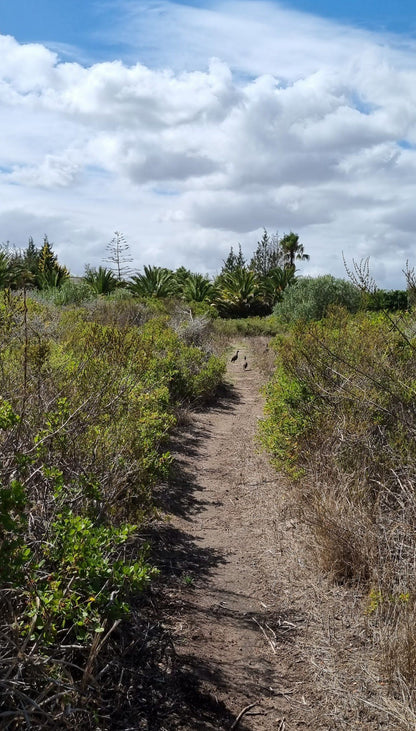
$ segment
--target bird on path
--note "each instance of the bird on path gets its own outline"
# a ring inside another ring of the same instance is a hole
[[[243,368],[245,371],[248,367],[248,363],[245,355],[244,358]]]
[[[239,351],[238,349],[233,357],[232,355],[231,362],[235,362],[237,360],[239,352]]]

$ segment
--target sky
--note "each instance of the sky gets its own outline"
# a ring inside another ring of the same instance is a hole
[[[250,258],[265,227],[270,234],[296,232],[311,260],[300,265],[302,276],[326,274],[347,278],[343,258],[349,266],[369,257],[371,272],[381,288],[404,288],[403,268],[416,265],[416,4],[401,0],[351,0],[348,4],[314,0],[141,0],[0,0],[0,241],[23,249],[31,235],[39,246],[46,233],[61,261],[74,274],[82,274],[86,265],[104,265],[115,230],[125,234],[137,272],[147,264],[176,268],[180,266],[215,275],[233,245]]]

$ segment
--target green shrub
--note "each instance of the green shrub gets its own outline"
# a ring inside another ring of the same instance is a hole
[[[265,418],[260,424],[260,434],[262,441],[272,456],[275,466],[279,469],[283,469],[293,477],[302,475],[302,468],[297,467],[300,461],[299,449],[301,436],[306,441],[311,419],[309,415],[313,397],[307,386],[280,366],[276,370],[266,389],[266,397]]]
[[[377,311],[384,310],[390,312],[394,312],[399,310],[403,311],[409,309],[409,300],[407,291],[397,290],[392,290],[388,291],[384,290],[377,290],[374,292],[369,293],[365,296],[364,303],[365,308],[371,311]]]
[[[30,631],[35,639],[41,635],[46,643],[54,641],[59,633],[65,631],[74,634],[73,639],[84,640],[98,632],[102,632],[107,619],[117,619],[129,612],[128,599],[133,591],[141,590],[157,572],[145,560],[143,551],[130,560],[125,559],[125,545],[137,530],[137,526],[125,524],[119,528],[96,524],[86,516],[74,515],[70,509],[58,514],[51,525],[38,562],[33,568],[33,576],[26,591],[27,597],[27,609],[21,621],[23,632]]]
[[[49,303],[53,305],[60,306],[74,305],[89,301],[95,298],[96,294],[86,282],[75,282],[70,279],[66,279],[60,287],[47,287],[38,291],[31,291],[30,297],[42,303]]]
[[[361,294],[359,289],[350,282],[327,275],[314,278],[300,278],[293,284],[284,290],[282,300],[275,307],[274,312],[283,322],[290,323],[300,320],[319,320],[326,315],[329,305],[337,305],[345,307],[350,312],[357,312],[361,303]]]
[[[202,342],[198,345],[190,343],[171,327],[169,314],[153,313],[147,305],[132,298],[115,302],[106,298],[58,309],[49,301],[38,301],[8,292],[0,303],[0,451],[0,595],[12,597],[3,603],[0,668],[2,678],[6,671],[2,658],[18,645],[26,648],[16,667],[7,665],[8,680],[0,690],[0,700],[7,696],[7,703],[19,710],[18,678],[25,677],[25,698],[38,698],[38,670],[31,674],[32,657],[42,658],[44,696],[53,699],[63,682],[68,703],[87,703],[87,694],[81,700],[62,672],[63,665],[73,663],[74,642],[79,650],[75,665],[89,663],[100,633],[111,630],[111,623],[127,616],[135,593],[144,589],[156,574],[145,548],[144,532],[157,513],[153,488],[167,479],[172,459],[167,444],[179,407],[211,396],[221,381],[225,368],[224,360],[211,355]],[[59,726],[62,710],[58,702],[50,727]]]

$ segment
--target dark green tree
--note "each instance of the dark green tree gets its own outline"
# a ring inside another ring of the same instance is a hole
[[[136,296],[159,298],[164,298],[174,296],[177,291],[177,286],[175,276],[173,271],[160,267],[154,266],[144,266],[144,273],[140,273],[132,277],[128,285],[128,289]]]
[[[36,285],[36,277],[38,273],[38,266],[40,254],[40,250],[35,245],[32,237],[30,237],[27,248],[22,250],[12,246],[7,241],[2,247],[2,253],[7,256],[8,268],[8,287],[15,289],[32,286]]]
[[[228,272],[218,277],[215,283],[215,291],[212,300],[218,311],[222,317],[247,317],[253,315],[265,315],[268,309],[264,307],[264,302],[261,296],[260,285],[256,274],[245,267],[240,267],[231,272]]]
[[[214,292],[214,288],[212,282],[204,275],[197,273],[191,273],[186,280],[182,289],[182,298],[189,302],[193,301],[198,302],[202,302],[211,298]]]
[[[174,273],[175,280],[177,292],[178,296],[183,296],[183,291],[187,284],[188,280],[192,275],[192,272],[184,266],[180,266]]]
[[[40,256],[40,251],[34,243],[33,237],[29,237],[27,248],[22,252],[22,263],[25,269],[30,272],[35,276],[37,274]]]
[[[296,282],[295,269],[288,267],[276,267],[268,271],[268,275],[261,279],[261,293],[265,303],[269,306],[271,312],[275,304],[281,300],[285,289]]]
[[[241,249],[241,244],[238,244],[238,254],[235,253],[231,245],[230,251],[227,257],[223,262],[223,266],[221,271],[220,276],[227,273],[231,273],[237,270],[245,269],[246,262]]]
[[[279,241],[278,234],[270,235],[264,227],[264,232],[261,240],[257,242],[257,247],[251,260],[249,268],[253,271],[260,277],[266,277],[272,269],[275,269],[281,266],[283,262],[283,253]]]
[[[58,287],[69,277],[69,273],[66,267],[59,265],[57,257],[53,251],[52,245],[48,242],[48,238],[45,234],[42,248],[40,250],[36,276],[36,283],[39,289],[44,289],[50,287]]]

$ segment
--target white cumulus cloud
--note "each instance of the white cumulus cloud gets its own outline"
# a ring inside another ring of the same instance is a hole
[[[266,2],[216,2],[206,9],[166,2],[137,4],[122,0],[118,25],[110,31],[126,44],[125,59],[89,65],[63,62],[57,54],[39,44],[21,44],[9,36],[0,36],[0,238],[24,247],[29,236],[40,237],[46,232],[73,273],[81,273],[85,263],[101,263],[114,230],[124,231],[138,268],[149,262],[175,267],[183,264],[199,271],[217,271],[230,246],[240,242],[249,257],[264,226],[273,232],[297,231],[312,260],[303,266],[303,274],[329,272],[344,277],[342,251],[348,257],[370,256],[382,286],[401,286],[405,258],[415,259],[413,205],[416,183],[416,62],[412,41],[350,28]]]

